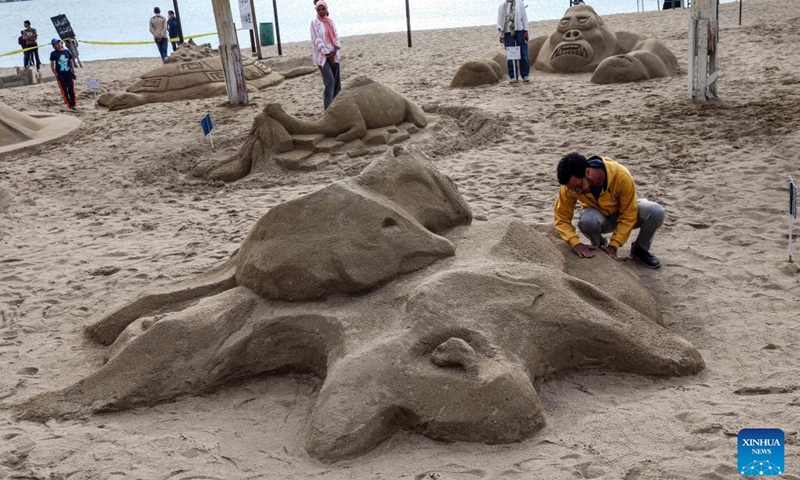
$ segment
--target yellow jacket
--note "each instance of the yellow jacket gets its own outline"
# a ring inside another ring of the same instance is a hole
[[[610,158],[603,157],[606,173],[606,187],[597,200],[590,192],[578,194],[569,191],[565,185],[561,185],[554,208],[554,224],[560,235],[572,248],[581,242],[572,223],[576,201],[580,201],[582,208],[592,207],[600,211],[607,217],[619,212],[619,216],[609,244],[617,249],[626,243],[638,217],[636,189],[634,181],[629,171],[623,166]]]

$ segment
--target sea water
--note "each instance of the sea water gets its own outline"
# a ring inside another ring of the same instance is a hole
[[[148,23],[155,6],[160,7],[163,15],[174,8],[173,0],[30,0],[0,4],[0,54],[19,49],[17,40],[25,20],[29,20],[38,33],[38,43],[45,46],[40,56],[44,62],[50,56],[50,40],[57,35],[50,18],[62,13],[67,16],[79,41],[152,41]],[[406,31],[406,0],[328,0],[329,10],[341,36]],[[469,0],[462,2],[447,0],[408,0],[412,31],[486,25],[493,25],[496,21],[499,0]],[[313,0],[275,0],[282,43],[309,40],[309,25],[315,14]],[[216,31],[211,0],[177,0],[184,35],[202,34]],[[158,52],[154,43],[143,45],[92,45],[84,42],[80,47],[80,60],[157,56]],[[585,0],[601,15],[659,9],[659,0]],[[529,21],[559,18],[569,6],[569,0],[526,0]],[[273,0],[252,0],[256,7],[256,16],[259,23],[274,22]],[[0,57],[0,67],[22,66],[22,53]],[[238,0],[230,0],[234,23],[241,25]],[[198,43],[210,43],[215,47],[219,44],[216,35],[196,39]],[[239,31],[240,45],[250,47],[248,31]],[[535,35],[550,32],[534,32]]]

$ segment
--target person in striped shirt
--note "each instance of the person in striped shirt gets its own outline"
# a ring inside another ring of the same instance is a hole
[[[324,0],[318,0],[315,4],[317,16],[311,23],[311,39],[314,62],[319,68],[322,74],[324,85],[324,107],[326,110],[341,89],[340,70],[340,42],[335,26],[329,15],[327,4]]]

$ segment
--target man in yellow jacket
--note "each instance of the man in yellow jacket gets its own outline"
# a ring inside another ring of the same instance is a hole
[[[632,247],[631,253],[633,257],[649,268],[660,268],[661,262],[649,252],[655,231],[662,225],[665,217],[664,210],[659,204],[642,199],[637,200],[635,183],[629,171],[622,165],[607,157],[592,156],[587,158],[577,153],[570,153],[561,159],[557,168],[558,181],[561,185],[554,208],[554,223],[560,235],[572,248],[576,255],[585,258],[593,257],[595,249],[599,248],[617,261],[617,250],[627,242],[632,229],[639,228],[640,232]],[[581,242],[572,223],[576,202],[581,204],[583,210],[578,221],[578,228],[591,242],[591,246]],[[612,233],[608,242],[602,235]]]

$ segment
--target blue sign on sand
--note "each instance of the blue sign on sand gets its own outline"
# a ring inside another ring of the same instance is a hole
[[[213,128],[213,125],[211,119],[210,114],[207,114],[200,122],[205,136],[208,136]]]
[[[789,213],[795,220],[797,217],[797,187],[790,177],[789,181],[790,197]]]

